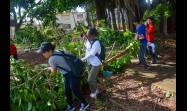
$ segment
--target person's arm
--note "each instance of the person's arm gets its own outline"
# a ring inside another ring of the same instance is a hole
[[[57,73],[57,69],[56,64],[57,63],[56,60],[57,59],[51,58],[50,57],[49,62],[50,67],[46,68],[51,71],[51,72],[56,74]]]
[[[135,40],[138,40],[138,36],[139,36],[136,32],[135,36]]]
[[[95,43],[93,44],[91,49],[86,56],[81,59],[83,61],[84,61],[90,57],[95,56],[98,51],[99,49],[100,51],[100,45],[99,41],[95,41]]]

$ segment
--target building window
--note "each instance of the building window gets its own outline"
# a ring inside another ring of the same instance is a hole
[[[62,20],[66,20],[65,21],[70,19],[70,17],[68,16],[64,16],[63,15]]]
[[[78,16],[77,14],[77,19],[83,19],[83,14],[79,14]]]
[[[62,27],[65,29],[71,29],[71,24],[62,24]]]

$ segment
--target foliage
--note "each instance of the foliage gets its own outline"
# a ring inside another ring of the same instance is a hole
[[[22,60],[16,61],[15,60],[11,58],[10,71],[11,71],[10,92],[10,102],[11,108],[15,111],[41,111],[39,110],[52,111],[64,108],[66,104],[64,94],[63,84],[63,80],[61,76],[61,74],[52,74],[43,70],[45,68],[41,66],[37,68],[30,66],[23,61]]]
[[[22,27],[18,32],[16,32],[15,42],[18,44],[24,44],[28,46],[29,45],[31,47],[39,47],[42,42],[48,39],[36,28],[38,27],[34,27],[30,25],[26,25],[23,29]]]
[[[122,32],[118,31],[108,28],[99,28],[99,37],[101,41],[106,45],[104,46],[108,46],[106,47],[111,46],[114,42],[118,42],[117,43],[118,46],[122,46],[123,43],[124,47],[124,48],[129,45],[130,41],[133,40],[134,40],[134,33],[133,33],[128,30],[126,32]]]
[[[31,48],[38,48],[42,42],[47,41],[52,42],[56,42],[58,41],[59,43],[62,38],[67,38],[65,34],[65,31],[61,28],[56,28],[52,26],[44,27],[35,27],[31,25],[27,25],[25,26],[18,31],[16,32],[15,43],[17,44],[28,46]]]
[[[46,26],[50,25],[51,22],[54,23],[56,22],[56,14],[61,12],[70,10],[78,6],[78,5],[82,6],[88,2],[88,0],[38,0],[40,1],[32,0],[11,0],[10,3],[10,14],[13,16],[14,20],[15,21],[13,21],[16,27],[16,31],[18,31],[20,27],[23,23],[30,22],[32,22],[34,18],[35,19],[41,21],[42,21],[43,24],[42,25]],[[26,20],[26,18],[28,18],[31,20]],[[18,12],[16,12],[16,9],[18,9]]]
[[[85,32],[86,33],[88,29],[88,27],[86,27],[83,23],[79,23],[74,29],[76,32],[80,32],[81,33]]]
[[[84,55],[84,48],[83,41],[78,41],[80,42],[62,42],[60,46],[61,49],[66,50],[66,51],[76,55],[76,56],[81,57],[82,55],[83,53]]]
[[[128,47],[126,47],[126,50],[128,48],[129,50],[127,54],[120,58],[115,61],[113,61],[113,62],[109,64],[111,70],[115,73],[119,72],[124,69],[127,65],[131,63],[131,60],[132,58],[137,56],[138,46],[139,48],[139,43],[137,41],[133,40],[133,42],[132,40]]]
[[[162,3],[159,4],[153,9],[149,11],[150,10],[146,10],[143,17],[143,21],[145,21],[147,17],[152,16],[154,17],[155,21],[156,24],[160,23],[160,17],[162,14],[167,18],[169,18],[171,15],[171,5],[168,3],[160,4]]]

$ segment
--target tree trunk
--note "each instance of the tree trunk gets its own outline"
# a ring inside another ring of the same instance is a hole
[[[123,31],[125,28],[124,23],[125,25],[125,23],[124,15],[123,8],[120,9],[121,15],[121,23]]]
[[[163,33],[164,35],[168,35],[167,30],[167,19],[168,18],[164,17],[163,26]]]
[[[105,4],[103,3],[106,3],[102,0],[95,0],[96,8],[96,9],[97,20],[105,19]]]
[[[152,9],[151,8],[151,4],[150,0],[148,0],[147,7],[148,10]]]
[[[115,13],[115,9],[112,9],[111,13],[112,11],[112,27],[115,31],[117,29],[116,20]]]
[[[91,10],[91,27],[92,27],[96,26],[94,25],[93,14]]]
[[[136,4],[135,6],[135,10],[136,20],[138,22],[140,22],[140,17],[139,8]]]
[[[88,27],[91,27],[90,14],[87,10],[86,12],[87,16],[87,19]]]
[[[132,16],[129,11],[127,11],[128,23],[128,29],[131,31],[133,31],[133,23],[132,18],[133,20]]]
[[[110,10],[108,9],[106,9],[107,15],[106,13],[107,17],[107,24],[111,29],[111,21]]]

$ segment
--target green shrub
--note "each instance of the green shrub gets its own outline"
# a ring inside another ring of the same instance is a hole
[[[60,73],[55,75],[48,72],[44,71],[42,66],[35,68],[27,64],[23,61],[22,60],[16,61],[13,59],[11,59],[10,69],[11,71],[10,90],[10,101],[11,109],[15,111],[43,111],[45,108],[45,111],[53,111],[55,110],[64,108],[66,105],[64,94],[63,84],[63,80]]]

